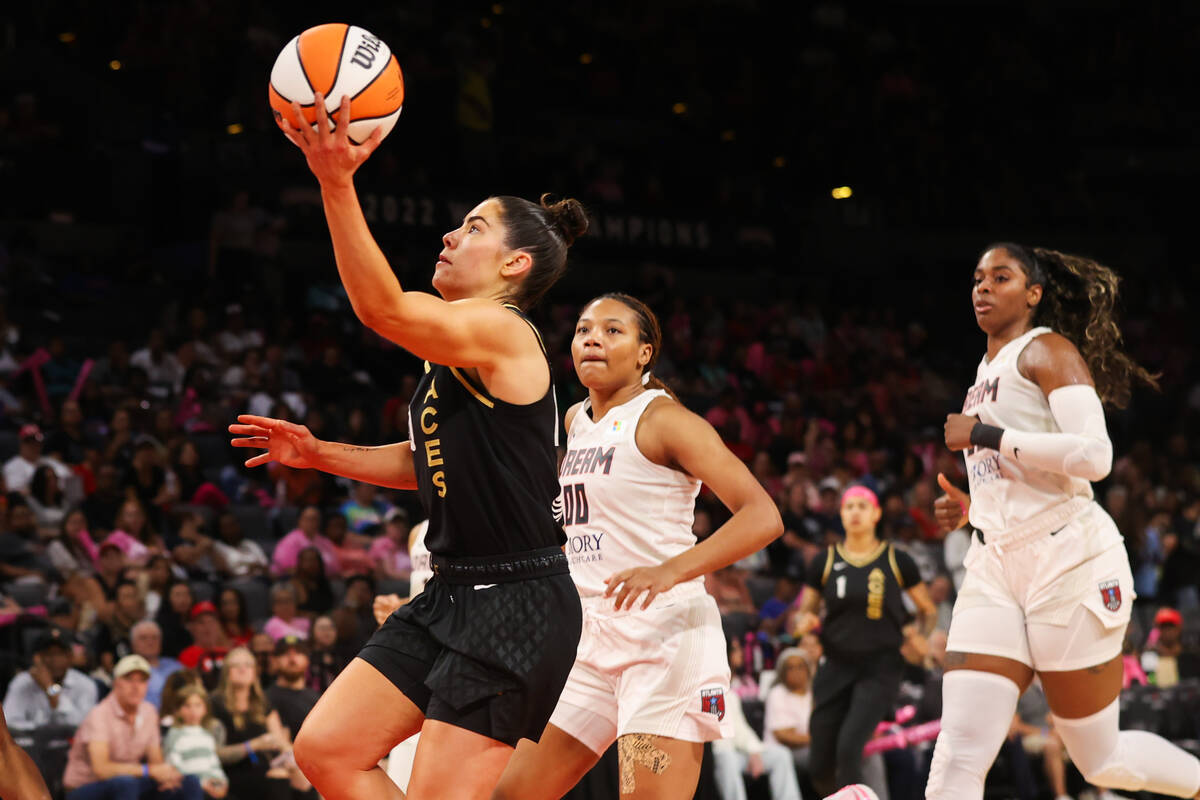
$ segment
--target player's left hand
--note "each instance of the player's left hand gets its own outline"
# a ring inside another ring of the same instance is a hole
[[[970,440],[971,431],[979,420],[974,416],[962,414],[949,414],[944,427],[946,446],[953,451],[965,450],[972,446]]]
[[[408,601],[396,594],[388,594],[386,595],[376,595],[373,602],[373,615],[378,625],[382,625],[391,614]]]
[[[305,123],[299,103],[293,102],[292,109],[297,125],[282,115],[277,122],[288,139],[301,149],[311,170],[323,186],[345,185],[351,182],[354,173],[379,145],[383,138],[382,127],[377,127],[361,145],[354,145],[348,138],[348,125],[337,125],[335,130],[330,130],[329,116],[325,108],[325,98],[321,92],[315,93],[314,108],[316,119],[316,130]],[[343,120],[350,118],[350,96],[343,96],[336,116]]]
[[[641,608],[648,608],[654,597],[672,588],[679,580],[679,576],[665,563],[652,567],[642,567],[624,570],[611,576],[605,581],[606,585],[605,597],[609,597],[616,593],[615,610],[632,609],[639,596],[645,591],[646,596]]]

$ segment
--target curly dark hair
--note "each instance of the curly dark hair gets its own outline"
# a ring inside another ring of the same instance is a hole
[[[1048,326],[1068,339],[1076,346],[1089,368],[1103,404],[1122,409],[1128,405],[1135,380],[1157,391],[1159,375],[1153,374],[1137,363],[1122,349],[1123,337],[1116,319],[1116,301],[1120,279],[1113,270],[1091,259],[1050,249],[1004,242],[991,245],[983,251],[1002,248],[1021,264],[1030,285],[1043,285],[1043,297],[1033,311],[1031,322],[1033,326]]]

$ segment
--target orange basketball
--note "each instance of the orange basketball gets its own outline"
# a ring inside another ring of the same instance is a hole
[[[365,141],[376,127],[381,128],[384,137],[390,132],[400,113],[404,97],[403,75],[395,57],[385,43],[361,27],[333,22],[310,28],[292,39],[278,56],[270,76],[269,99],[277,124],[284,115],[293,126],[301,127],[291,107],[293,101],[300,103],[305,123],[315,128],[316,116],[314,101],[316,92],[322,92],[332,127],[336,129],[343,94],[351,97],[348,137],[357,145]]]

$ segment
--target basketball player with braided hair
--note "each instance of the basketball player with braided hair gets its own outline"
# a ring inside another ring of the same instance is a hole
[[[661,349],[661,331],[655,315],[642,301],[624,294],[605,294],[589,302],[580,314],[572,344],[573,365],[589,397],[567,411],[568,450],[558,473],[562,489],[560,518],[567,532],[571,573],[584,603],[584,623],[576,661],[543,737],[537,743],[521,742],[498,785],[492,800],[557,800],[579,781],[615,740],[618,747],[621,798],[683,800],[695,794],[705,742],[731,735],[731,721],[723,712],[730,674],[717,604],[704,590],[703,576],[763,548],[783,531],[780,515],[772,499],[705,420],[684,407],[651,373]],[[694,505],[702,481],[734,512],[729,520],[699,545],[692,532]]]
[[[488,798],[520,738],[539,739],[574,661],[583,613],[562,547],[566,538],[554,515],[558,418],[550,366],[541,337],[524,312],[564,273],[568,247],[587,227],[587,217],[577,200],[535,203],[507,195],[484,200],[444,237],[432,280],[437,295],[404,290],[370,232],[353,185],[353,174],[380,142],[378,129],[362,146],[349,142],[345,125],[332,131],[320,93],[316,97],[317,130],[280,123],[319,181],[337,267],[355,313],[369,328],[427,361],[408,413],[411,440],[372,448],[317,441],[305,426],[245,414],[230,428],[235,446],[266,449],[245,462],[251,468],[275,460],[294,468],[312,468],[382,486],[417,490],[430,521],[426,537],[434,575],[422,592],[391,615],[322,696],[295,739],[296,763],[326,800],[405,797],[378,765],[395,744],[420,731],[408,798]],[[349,116],[349,100],[343,99],[340,119]]]
[[[946,531],[970,522],[975,531],[949,634],[943,690],[943,715],[925,795],[931,800],[980,800],[984,779],[1011,724],[1018,697],[1038,672],[1058,731],[1072,759],[1089,783],[1108,788],[1194,798],[1200,791],[1200,760],[1147,731],[1119,731],[1119,695],[1122,684],[1121,646],[1134,597],[1130,567],[1122,538],[1111,518],[1093,499],[1092,482],[1106,477],[1113,459],[1102,405],[1125,406],[1135,380],[1153,387],[1156,379],[1124,353],[1114,311],[1118,279],[1113,271],[1087,258],[1004,242],[986,248],[975,267],[972,301],[979,326],[987,335],[987,349],[961,413],[947,416],[945,442],[952,451],[965,451],[970,495],[937,476],[946,494],[935,504],[939,522]]]

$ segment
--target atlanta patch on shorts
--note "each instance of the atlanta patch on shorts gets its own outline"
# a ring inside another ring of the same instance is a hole
[[[1113,613],[1121,609],[1122,599],[1119,580],[1115,579],[1103,581],[1099,583],[1099,589],[1104,607]]]
[[[718,721],[723,720],[725,715],[725,705],[724,690],[721,688],[705,689],[701,690],[701,710],[706,713],[712,714],[716,716]]]

